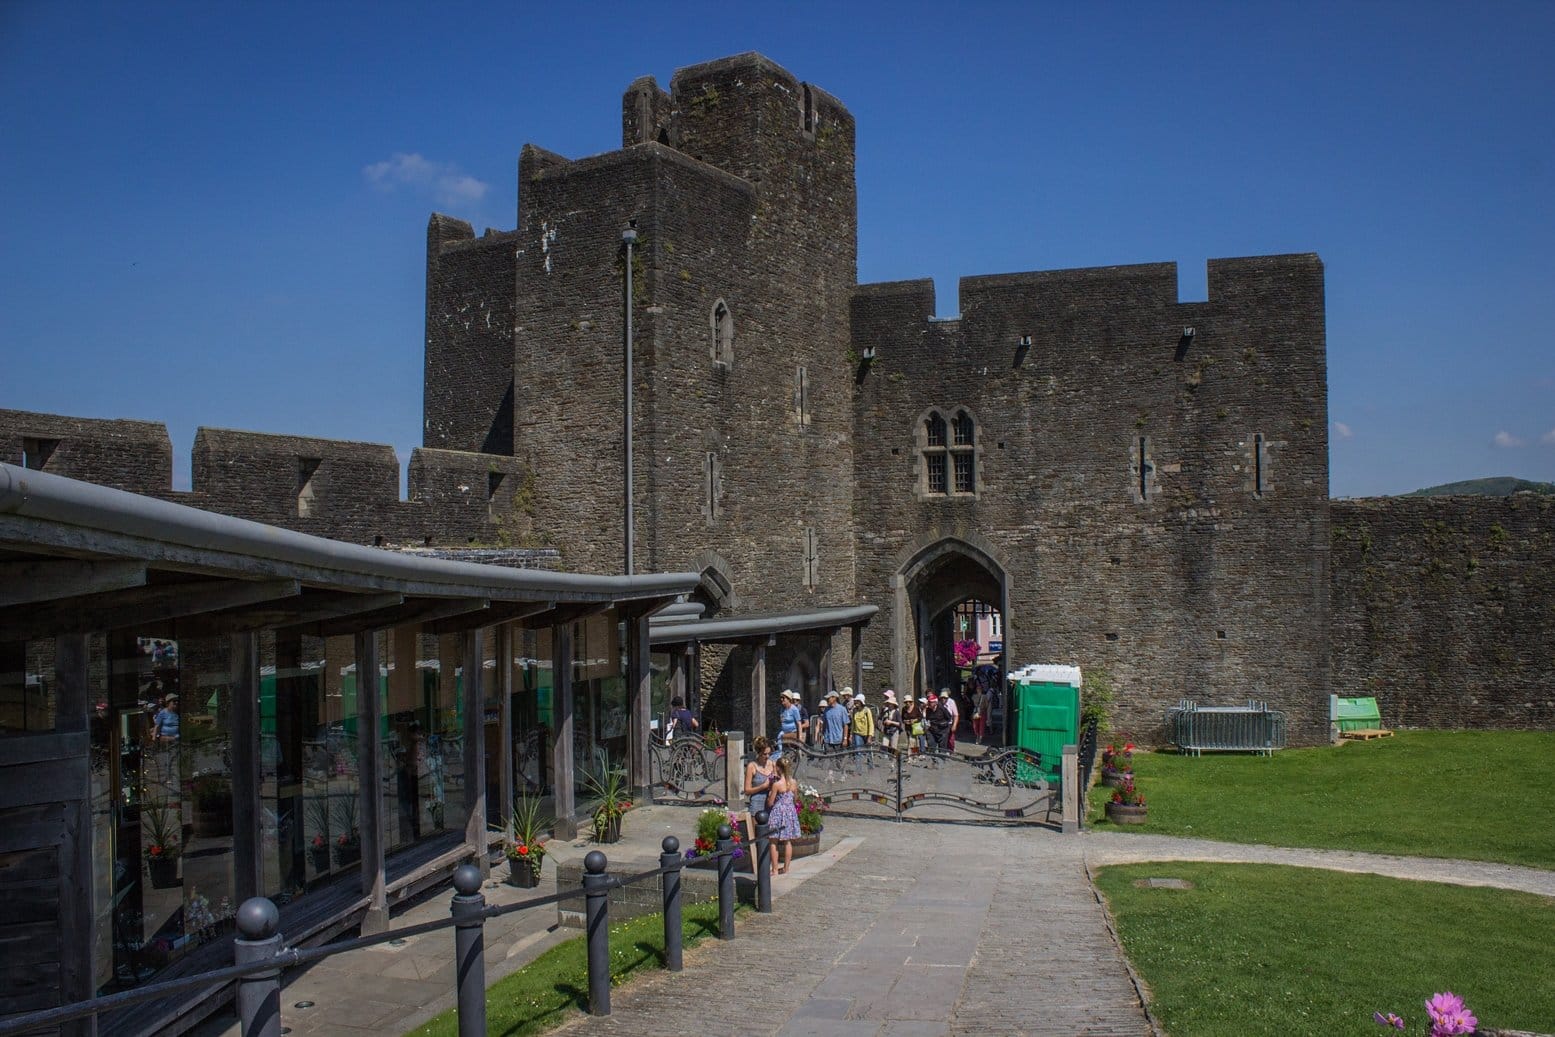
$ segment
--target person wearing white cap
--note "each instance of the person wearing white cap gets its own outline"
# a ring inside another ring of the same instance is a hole
[[[848,723],[848,712],[839,702],[838,693],[834,690],[828,693],[826,697],[827,704],[822,717],[823,723],[823,746],[826,752],[840,752],[844,746]]]
[[[906,735],[906,743],[910,754],[915,756],[922,751],[925,731],[923,699],[915,700],[909,693],[905,698],[902,714],[903,729]]]
[[[801,731],[802,715],[797,701],[798,697],[791,689],[784,689],[781,694],[780,729],[779,750],[786,746],[797,746],[801,740]],[[777,756],[781,756],[780,750]]]
[[[852,734],[852,745],[856,756],[862,751],[863,758],[867,766],[872,769],[874,765],[873,757],[868,750],[877,732],[877,726],[874,713],[867,704],[862,694],[854,694],[853,699],[853,706],[850,718],[850,726]]]
[[[902,728],[902,711],[898,704],[894,690],[886,689],[883,694],[884,702],[881,715],[881,724],[883,740],[887,748],[893,752],[897,750],[898,739]]]

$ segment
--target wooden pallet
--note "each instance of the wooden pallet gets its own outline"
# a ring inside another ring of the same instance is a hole
[[[1384,729],[1360,729],[1341,732],[1341,738],[1361,740],[1368,740],[1392,736],[1395,732]]]

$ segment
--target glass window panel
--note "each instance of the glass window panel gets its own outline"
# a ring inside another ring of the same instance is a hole
[[[954,454],[954,471],[956,492],[963,493],[970,493],[975,491],[974,467],[974,458],[970,452]]]
[[[929,493],[945,493],[947,489],[946,468],[946,458],[943,453],[925,454],[925,462],[927,473],[927,482]]]

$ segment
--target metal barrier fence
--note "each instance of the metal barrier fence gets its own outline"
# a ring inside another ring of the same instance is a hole
[[[684,736],[665,742],[654,739],[649,743],[649,776],[653,800],[659,803],[724,805],[728,766],[726,749],[708,749],[700,737]]]
[[[661,878],[666,970],[682,970],[681,870],[685,865],[678,838],[664,838],[659,868],[626,877],[610,876],[606,854],[597,850],[586,855],[581,889],[488,908],[481,890],[482,871],[471,863],[455,870],[451,917],[312,948],[287,947],[278,929],[279,912],[272,900],[254,897],[240,905],[236,919],[239,935],[234,941],[235,965],[110,995],[0,1020],[0,1037],[33,1033],[156,998],[202,990],[212,993],[235,979],[242,1037],[281,1037],[280,977],[283,970],[320,961],[338,954],[453,927],[459,1037],[482,1037],[486,1032],[484,923],[488,919],[581,898],[585,900],[589,1013],[610,1015],[609,890]],[[734,940],[735,889],[733,832],[725,825],[718,828],[715,852],[707,856],[718,864],[719,939]],[[772,910],[768,818],[763,812],[756,816],[756,908],[764,914]]]
[[[1249,700],[1247,706],[1203,707],[1185,699],[1167,712],[1167,723],[1179,752],[1194,755],[1207,751],[1248,751],[1267,755],[1286,746],[1286,718],[1283,712],[1269,709],[1264,701]]]
[[[782,752],[794,760],[795,778],[806,793],[825,799],[829,810],[871,816],[911,816],[927,820],[948,820],[970,816],[1010,822],[1048,822],[1060,803],[1046,778],[1041,754],[1021,748],[994,748],[977,757],[931,749],[920,753],[906,749],[896,751],[876,745],[864,748],[821,750],[801,745],[785,745]]]

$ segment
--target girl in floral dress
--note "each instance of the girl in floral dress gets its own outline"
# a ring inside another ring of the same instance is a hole
[[[782,862],[777,871],[778,875],[786,873],[791,865],[792,853],[792,841],[800,836],[801,832],[795,798],[797,786],[793,776],[793,766],[790,757],[786,756],[777,762],[777,775],[769,785],[769,837],[782,846]]]

